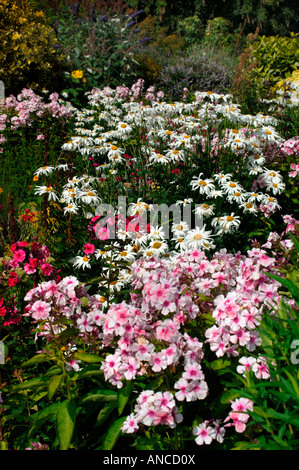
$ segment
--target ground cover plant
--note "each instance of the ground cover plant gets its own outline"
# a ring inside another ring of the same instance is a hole
[[[43,3],[49,6],[47,28],[52,24],[65,73],[58,90],[24,87],[4,100],[0,108],[0,216],[0,448],[4,450],[113,450],[124,452],[139,450],[187,451],[264,449],[269,450],[298,450],[299,239],[298,194],[299,163],[298,110],[299,91],[296,64],[291,62],[287,76],[275,66],[270,90],[265,81],[268,55],[260,72],[256,65],[246,73],[247,49],[239,61],[234,52],[245,42],[242,33],[256,19],[245,20],[241,31],[233,32],[234,15],[207,21],[199,4],[186,20],[180,15],[166,27],[163,23],[165,1],[148,5],[153,16],[144,19],[145,11],[126,10],[120,1],[111,2],[112,11],[86,1],[71,5],[65,2],[61,13],[50,0]],[[27,19],[14,14],[12,18],[21,34]],[[234,16],[243,22],[243,13],[238,7]],[[153,33],[156,50],[151,49],[149,32]],[[257,41],[275,46],[272,38]],[[263,83],[263,93],[254,88],[256,83]],[[212,47],[224,47],[222,55]],[[132,9],[140,5],[129,1]]]

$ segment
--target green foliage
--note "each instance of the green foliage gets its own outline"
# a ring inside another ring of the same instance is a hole
[[[222,17],[218,17],[211,20],[208,20],[205,32],[205,36],[203,42],[207,44],[219,47],[227,46],[231,43],[233,39],[232,28],[232,23],[228,20]]]
[[[281,80],[292,74],[292,71],[298,67],[299,61],[299,34],[291,33],[290,38],[275,36],[268,37],[264,36],[260,37],[254,42],[250,56],[250,63],[254,65],[254,67],[250,73],[253,82],[262,92],[268,85],[272,86]]]
[[[43,11],[37,10],[29,0],[1,0],[0,5],[0,40],[1,44],[0,59],[0,79],[5,83],[6,94],[15,93],[20,92],[23,87],[29,87],[40,92],[43,88],[47,88],[53,91],[57,88],[59,77],[61,80],[61,67],[60,62],[62,58],[61,54],[55,49],[56,40],[54,31],[49,25],[46,17]]]
[[[99,87],[107,85],[114,86],[125,83],[130,83],[136,76],[137,63],[134,57],[134,52],[139,42],[138,37],[135,33],[136,27],[135,22],[129,15],[121,16],[119,14],[103,15],[97,10],[93,15],[84,15],[76,14],[64,7],[57,16],[52,12],[51,17],[57,33],[57,42],[67,58],[67,66],[65,78],[66,88],[70,95],[69,98],[74,97],[76,105],[84,102],[84,93],[94,87]]]
[[[187,47],[192,45],[200,41],[204,35],[204,27],[202,22],[200,18],[196,15],[185,18],[179,21],[177,25],[177,30],[180,35],[184,37],[185,41]]]
[[[261,450],[297,450],[299,443],[298,433],[299,425],[299,389],[298,385],[299,373],[298,363],[299,327],[299,317],[298,313],[299,299],[299,267],[298,263],[299,247],[298,241],[291,235],[293,241],[296,247],[294,257],[288,268],[289,274],[284,278],[269,273],[269,276],[282,283],[282,293],[284,297],[277,309],[268,312],[264,317],[259,329],[262,340],[260,354],[265,357],[270,376],[268,380],[256,379],[251,371],[247,372],[244,382],[244,390],[240,393],[254,402],[253,412],[250,413],[252,420],[247,442],[243,441],[237,443],[235,449],[240,450],[254,449]],[[293,299],[293,307],[288,303]]]

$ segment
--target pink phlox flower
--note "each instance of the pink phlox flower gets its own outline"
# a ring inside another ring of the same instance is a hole
[[[105,378],[108,379],[112,376],[118,372],[121,363],[121,359],[120,355],[116,353],[117,354],[110,354],[106,357],[104,362],[101,366],[101,370],[102,368],[104,370]]]
[[[216,420],[211,423],[212,424],[214,425],[213,430],[211,433],[211,437],[220,443],[222,443],[224,440],[224,436],[226,431],[224,427],[222,426],[221,425],[220,420]]]
[[[31,316],[36,320],[43,320],[48,318],[51,310],[51,306],[49,303],[39,300],[35,302],[34,302],[31,307]]]
[[[208,384],[203,380],[195,380],[190,383],[190,393],[192,396],[193,400],[201,400],[206,398],[208,394]]]
[[[140,363],[133,357],[128,357],[127,360],[120,365],[119,371],[126,379],[127,380],[131,380],[135,378],[138,370],[140,369]]]
[[[155,398],[154,405],[162,411],[170,412],[176,405],[174,398],[172,393],[168,391],[164,392],[158,392],[155,394]]]
[[[207,444],[207,445],[211,444],[211,443],[213,439],[212,437],[213,433],[213,429],[211,426],[207,426],[207,422],[204,422],[194,428],[192,432],[193,432],[193,435],[197,436],[195,440],[195,442],[199,445]]]
[[[134,413],[131,413],[126,419],[121,428],[122,432],[127,433],[132,433],[136,432],[139,428],[138,422]]]
[[[171,320],[166,320],[162,322],[160,321],[156,322],[155,326],[155,330],[156,338],[161,341],[162,340],[169,342],[178,334],[176,324]]]
[[[182,401],[185,400],[190,392],[191,388],[190,384],[186,379],[182,378],[180,378],[174,385],[174,389],[178,390],[179,391],[175,393],[175,396],[178,401]]]
[[[186,363],[184,367],[184,371],[182,375],[182,377],[186,379],[187,380],[200,380],[204,379],[204,375],[201,368],[200,364],[196,363]]]
[[[269,379],[270,377],[269,367],[266,361],[266,358],[262,357],[259,357],[254,365],[252,369],[258,379]]]
[[[251,356],[247,357],[244,356],[239,359],[239,364],[237,367],[237,373],[244,376],[246,375],[246,371],[249,371],[253,369],[253,367],[256,363],[256,358],[255,358]]]
[[[77,324],[80,331],[83,332],[91,332],[93,328],[92,325],[92,320],[87,314],[83,313],[77,320]]]
[[[132,352],[134,352],[137,359],[141,361],[145,361],[149,362],[152,356],[153,351],[155,350],[155,346],[145,339],[144,342],[140,344],[134,343],[131,348]]]
[[[167,360],[164,353],[160,352],[154,352],[152,355],[150,362],[149,362],[154,372],[159,372],[162,370],[166,369],[168,365],[167,362]]]

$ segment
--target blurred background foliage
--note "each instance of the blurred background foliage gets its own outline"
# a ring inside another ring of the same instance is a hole
[[[299,5],[289,0],[176,0],[129,0],[125,2],[121,0],[0,0],[0,38],[3,45],[0,54],[0,79],[5,83],[6,95],[19,93],[23,88],[31,88],[38,92],[45,90],[61,92],[67,88],[77,104],[84,101],[84,93],[94,87],[125,85],[129,86],[138,78],[143,78],[148,85],[155,85],[175,92],[171,99],[179,92],[174,74],[169,71],[182,68],[182,60],[191,62],[196,75],[205,62],[202,78],[184,77],[188,87],[204,90],[207,86],[206,74],[214,75],[210,85],[211,91],[220,90],[234,92],[246,102],[256,104],[265,84],[285,78],[298,68],[298,43]],[[257,96],[252,96],[253,90],[245,83],[253,78]]]

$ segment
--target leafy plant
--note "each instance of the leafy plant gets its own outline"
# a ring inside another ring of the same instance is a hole
[[[206,59],[204,55],[198,56],[194,55],[190,56],[174,56],[168,65],[166,65],[162,68],[156,84],[165,92],[165,96],[171,100],[181,99],[185,87],[190,91],[200,91],[207,90],[218,93],[225,93],[230,89],[232,82],[232,71],[221,65]]]
[[[84,100],[84,92],[94,87],[101,87],[105,85],[116,86],[125,82],[130,83],[136,76],[136,68],[137,64],[134,58],[134,52],[139,44],[138,35],[134,14],[127,15],[113,14],[102,14],[100,10],[94,9],[91,13],[83,15],[64,6],[57,16],[52,11],[51,16],[55,29],[59,46],[66,56],[68,66],[65,77],[66,91],[80,102],[86,104]],[[75,74],[80,71],[80,76]]]
[[[266,84],[272,86],[282,79],[283,79],[292,74],[293,70],[298,67],[299,59],[299,34],[290,33],[290,37],[269,36],[271,37],[262,36],[257,38],[253,45],[250,57],[250,61],[255,65],[251,72],[251,78],[256,85],[263,91]]]
[[[288,270],[289,274],[285,277],[272,274],[267,274],[272,278],[281,283],[282,287],[281,292],[283,297],[277,308],[268,311],[258,329],[261,335],[262,341],[260,353],[264,358],[265,369],[268,376],[257,379],[251,369],[247,371],[243,380],[243,386],[241,394],[254,402],[254,409],[250,413],[252,420],[248,430],[247,440],[242,440],[236,444],[235,449],[242,450],[252,449],[265,450],[294,450],[299,448],[299,390],[298,386],[299,372],[298,366],[299,324],[298,308],[299,304],[299,272],[298,265],[299,243],[294,236],[290,235],[295,247],[295,254]]]
[[[40,92],[45,88],[53,91],[59,87],[59,81],[62,77],[62,69],[61,65],[63,58],[60,51],[55,49],[56,41],[55,34],[48,22],[44,12],[36,8],[31,1],[25,0],[1,0],[0,5],[0,40],[2,45],[0,53],[0,79],[5,83],[6,94],[15,93],[19,93],[24,87],[30,87],[36,91]]]

